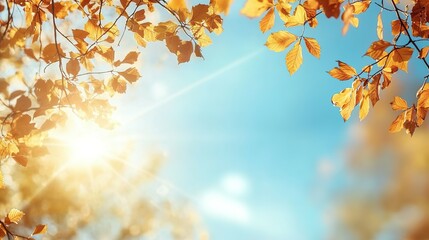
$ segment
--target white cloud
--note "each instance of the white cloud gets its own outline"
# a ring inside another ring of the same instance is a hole
[[[249,185],[247,179],[242,176],[243,175],[237,174],[229,174],[225,176],[224,176],[221,184],[224,190],[230,194],[238,196],[242,196],[246,194],[248,191]]]
[[[245,203],[219,191],[208,191],[202,195],[201,202],[204,211],[210,215],[219,218],[241,224],[245,224],[249,223],[250,219],[250,213],[248,208]]]

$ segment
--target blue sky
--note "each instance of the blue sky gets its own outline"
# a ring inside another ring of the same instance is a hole
[[[322,239],[327,232],[326,217],[330,189],[341,183],[341,148],[346,144],[353,121],[344,123],[336,108],[332,106],[330,99],[333,94],[349,86],[352,82],[339,82],[325,73],[336,65],[336,60],[342,60],[360,68],[369,59],[361,57],[372,41],[376,40],[376,12],[360,15],[360,29],[351,28],[346,36],[341,35],[342,21],[321,17],[318,29],[308,29],[306,36],[315,37],[320,43],[322,50],[321,59],[316,59],[304,50],[304,63],[292,78],[287,71],[284,60],[286,52],[279,53],[271,52],[263,46],[269,34],[263,34],[259,31],[258,20],[250,20],[239,14],[242,3],[237,1],[224,19],[224,32],[219,36],[213,36],[213,44],[203,50],[205,60],[194,59],[189,63],[177,65],[175,57],[158,44],[143,53],[142,74],[144,79],[127,91],[118,110],[118,115],[127,112],[134,116],[124,129],[140,136],[139,145],[143,149],[162,149],[169,157],[159,176],[179,190],[175,193],[191,202],[200,213],[212,239],[234,240],[271,239]],[[274,30],[284,30],[278,17]],[[302,28],[297,28],[295,33],[300,33]]]

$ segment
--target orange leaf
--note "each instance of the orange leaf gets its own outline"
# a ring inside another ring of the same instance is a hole
[[[397,117],[392,123],[390,127],[389,128],[389,132],[396,133],[394,132],[399,132],[403,127],[403,126],[405,119],[405,112],[404,112],[397,116]]]
[[[351,4],[354,6],[354,12],[355,14],[359,14],[365,12],[368,8],[371,2],[371,0],[366,0],[362,1],[358,1]]]
[[[374,60],[378,60],[379,59],[387,54],[385,51],[390,45],[391,47],[391,43],[383,40],[380,40],[373,42],[365,54],[366,55],[374,59]]]
[[[406,110],[408,107],[407,102],[403,99],[401,97],[395,96],[393,101],[390,103],[392,107],[393,110]]]
[[[303,25],[307,18],[306,12],[303,6],[302,5],[298,5],[295,10],[294,15],[287,18],[287,20],[285,24],[286,27],[298,26]]]
[[[328,72],[331,76],[339,80],[344,81],[342,80],[347,80],[358,74],[357,73],[356,70],[352,67],[345,63],[337,60],[339,67],[335,67],[335,68]]]
[[[429,51],[429,46],[427,46],[421,49],[418,57],[421,58],[421,59],[426,58],[427,55]]]
[[[4,180],[2,172],[0,170],[0,189],[4,188],[5,187],[4,184]]]
[[[37,225],[34,230],[32,234],[32,235],[43,234],[47,232],[47,226],[45,225]]]
[[[192,42],[188,41],[184,41],[179,45],[178,50],[177,58],[180,65],[180,63],[188,62],[190,59],[191,55],[193,51],[193,47]]]
[[[70,60],[66,65],[66,71],[70,74],[74,76],[75,76],[79,73],[80,69],[80,65],[78,60],[74,58]]]
[[[15,110],[20,111],[25,111],[31,107],[32,103],[30,99],[27,96],[21,95],[22,96],[18,98],[15,106]]]
[[[134,64],[138,59],[138,57],[140,53],[135,51],[131,51],[133,52],[129,52],[122,61],[122,63]]]
[[[316,39],[312,38],[308,38],[304,37],[305,43],[306,46],[309,52],[314,56],[318,58],[320,58],[320,54],[321,50],[320,46],[317,41]]]
[[[261,20],[259,24],[260,24],[260,29],[263,33],[271,29],[274,25],[275,17],[274,12],[274,8],[271,8],[267,13]]]
[[[132,83],[136,81],[141,77],[138,71],[135,67],[132,67],[122,72],[118,72],[118,74],[119,74],[125,78],[129,83]]]
[[[292,75],[298,70],[298,69],[301,65],[303,61],[302,52],[302,48],[299,42],[297,42],[294,46],[288,53],[286,56],[286,62],[287,68],[291,76]]]

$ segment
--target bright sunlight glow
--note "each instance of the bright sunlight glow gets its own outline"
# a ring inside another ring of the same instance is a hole
[[[63,137],[66,147],[69,161],[72,165],[81,166],[83,167],[97,165],[101,163],[111,156],[114,146],[109,135],[109,130],[100,129],[98,126],[84,121],[80,121],[78,122],[74,122],[72,127],[64,133]]]

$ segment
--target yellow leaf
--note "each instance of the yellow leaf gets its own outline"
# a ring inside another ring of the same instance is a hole
[[[341,108],[349,101],[351,94],[353,90],[352,88],[347,88],[345,89],[344,89],[339,93],[333,95],[331,100],[334,105]]]
[[[181,9],[185,9],[187,8],[186,1],[184,0],[172,0],[168,2],[168,6],[173,10],[177,12],[178,11]]]
[[[274,25],[275,17],[274,12],[274,8],[271,8],[263,18],[261,19],[260,24],[260,29],[263,33],[271,29]]]
[[[381,76],[381,74],[378,74],[373,77],[373,81],[370,83],[369,84],[369,97],[373,106],[379,101],[379,84]]]
[[[384,67],[387,68],[394,69],[392,68],[396,67],[406,72],[408,71],[408,62],[410,59],[413,53],[413,49],[409,47],[402,47],[404,48],[400,48],[393,50],[384,64]]]
[[[380,40],[373,42],[365,54],[366,55],[374,59],[374,60],[378,60],[379,59],[387,54],[385,51],[390,45],[391,47],[391,43],[383,40]]]
[[[422,58],[420,59],[426,58],[427,55],[429,51],[429,46],[427,46],[421,49],[419,54],[419,58]]]
[[[298,5],[296,8],[293,16],[287,18],[287,22],[285,23],[286,27],[298,26],[303,25],[307,18],[306,12],[303,6],[302,5]]]
[[[320,46],[317,41],[316,39],[312,38],[308,38],[304,37],[305,44],[309,52],[314,56],[318,58],[320,58],[320,54],[321,50]]]
[[[357,75],[356,70],[352,67],[343,62],[337,60],[339,67],[335,67],[335,68],[328,72],[331,76],[337,79],[342,81],[347,80],[351,78],[356,75]]]
[[[88,37],[94,41],[101,36],[103,32],[101,28],[97,25],[99,24],[94,23],[93,20],[88,20],[86,24],[84,26],[84,30],[88,33],[89,33]]]
[[[403,99],[401,97],[395,96],[393,101],[390,103],[392,107],[393,110],[406,110],[408,107],[407,102]]]
[[[367,115],[369,111],[369,106],[370,104],[368,96],[364,96],[362,99],[361,104],[360,102],[359,119],[362,121]]]
[[[128,53],[122,61],[122,63],[134,64],[138,59],[138,57],[140,53],[135,51],[132,51]]]
[[[417,106],[419,108],[429,108],[429,90],[425,89],[420,91],[419,91],[418,95]]]
[[[396,133],[394,132],[399,132],[403,127],[403,126],[405,119],[405,112],[404,112],[397,116],[397,117],[392,123],[390,127],[389,128],[389,132]]]
[[[47,232],[47,226],[45,225],[37,225],[34,230],[32,234],[32,235],[43,234]]]
[[[383,40],[383,25],[382,21],[381,12],[378,14],[377,21],[377,35],[379,39],[379,40]]]
[[[342,15],[343,24],[342,33],[344,35],[346,34],[349,28],[350,22],[353,17],[354,19],[354,6],[350,4],[348,4],[345,6],[345,10]]]
[[[268,38],[266,43],[265,44],[269,49],[276,52],[280,52],[285,50],[288,46],[297,40],[297,36],[286,31],[280,31],[278,32],[272,33]]]
[[[350,97],[342,107],[341,106],[340,113],[344,121],[347,121],[350,117],[353,110],[356,104],[356,92],[354,89],[351,93]]]
[[[294,46],[288,53],[286,56],[286,62],[287,68],[291,76],[292,75],[298,70],[298,69],[301,65],[303,61],[302,52],[302,48],[299,41]]]
[[[247,0],[245,5],[241,10],[241,14],[242,14],[250,18],[253,18],[258,17],[263,14],[266,10],[273,6],[273,4],[272,0]]]
[[[17,224],[25,214],[21,211],[17,209],[11,209],[7,215],[7,220],[6,222],[14,223]]]
[[[211,0],[210,3],[210,4],[214,6],[215,11],[217,14],[221,13],[228,14],[229,10],[230,7],[233,1],[234,0]]]
[[[355,14],[359,14],[365,12],[368,8],[371,2],[371,0],[367,0],[363,1],[358,1],[351,4],[354,6],[354,12]]]

